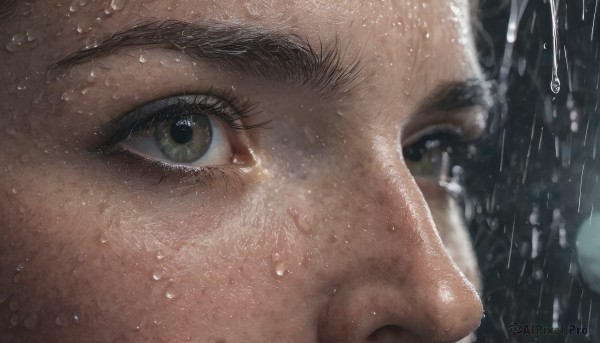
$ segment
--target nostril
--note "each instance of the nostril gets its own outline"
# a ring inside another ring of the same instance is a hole
[[[391,342],[405,342],[408,334],[408,331],[399,326],[395,325],[386,325],[379,328],[367,337],[367,341],[370,342],[382,343]]]

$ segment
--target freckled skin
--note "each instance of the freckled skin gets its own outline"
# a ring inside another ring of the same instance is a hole
[[[427,120],[412,115],[420,102],[438,83],[480,76],[471,39],[467,1],[422,2],[298,1],[132,1],[122,10],[94,21],[109,4],[97,0],[68,15],[70,1],[36,2],[21,7],[15,18],[1,25],[0,42],[8,42],[14,34],[31,31],[36,39],[22,44],[15,52],[0,51],[2,86],[0,111],[0,342],[340,342],[389,341],[453,342],[462,339],[478,326],[482,313],[476,264],[463,223],[452,200],[432,181],[414,179],[398,151],[398,140]],[[313,43],[332,40],[337,34],[349,57],[359,54],[366,73],[355,93],[340,100],[323,99],[306,90],[301,91],[227,72],[170,51],[129,49],[74,68],[67,73],[48,72],[48,66],[89,43],[93,34],[110,32],[145,17],[242,22],[298,34]],[[234,87],[239,96],[259,103],[260,117],[273,120],[270,129],[256,130],[247,136],[258,163],[243,176],[244,185],[219,178],[207,183],[171,174],[158,183],[162,173],[84,150],[95,130],[116,116],[146,102],[172,94],[192,94]]]

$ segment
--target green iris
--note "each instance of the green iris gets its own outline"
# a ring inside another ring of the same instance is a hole
[[[200,115],[185,116],[177,117],[158,123],[155,130],[156,138],[162,152],[170,159],[176,162],[183,163],[189,163],[197,160],[205,154],[211,144],[212,138],[212,131],[210,122],[207,116]]]

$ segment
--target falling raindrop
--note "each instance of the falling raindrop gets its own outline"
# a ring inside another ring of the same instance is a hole
[[[556,94],[560,93],[560,81],[558,75],[558,41],[557,18],[556,7],[555,0],[549,0],[550,4],[552,23],[553,48],[553,58],[552,75],[550,87],[552,92]]]

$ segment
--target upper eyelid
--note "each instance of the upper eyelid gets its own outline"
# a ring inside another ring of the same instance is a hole
[[[163,110],[169,106],[176,105],[181,105],[182,109],[188,106],[193,109],[194,106],[207,106],[202,109],[210,109],[210,105],[207,100],[214,100],[213,108],[216,112],[216,107],[230,107],[231,113],[227,123],[229,128],[235,131],[257,128],[267,125],[270,121],[269,120],[250,125],[240,124],[235,123],[234,120],[247,118],[259,113],[254,111],[256,106],[248,101],[238,104],[231,104],[237,100],[233,95],[227,94],[216,95],[214,91],[208,91],[204,93],[192,95],[176,95],[162,98],[150,101],[122,114],[101,127],[95,134],[97,137],[96,142],[90,150],[95,151],[102,151],[111,146],[125,139],[133,132],[151,124],[152,120],[162,120],[168,118],[155,118],[156,112]],[[216,115],[222,122],[224,118],[216,113],[207,113]],[[224,116],[226,111],[221,112]]]

